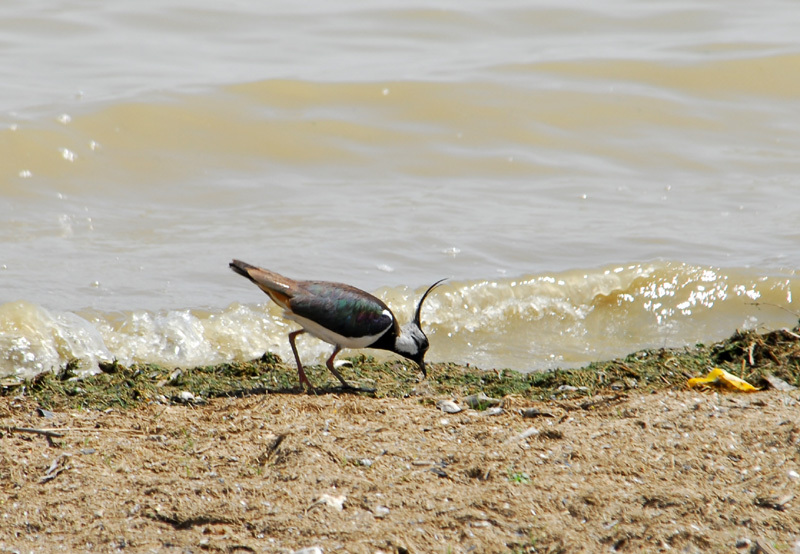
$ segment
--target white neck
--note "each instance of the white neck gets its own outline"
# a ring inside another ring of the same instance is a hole
[[[412,322],[402,327],[401,331],[397,336],[395,340],[395,351],[403,355],[414,356],[419,354],[421,345],[426,343],[427,340],[421,329]]]

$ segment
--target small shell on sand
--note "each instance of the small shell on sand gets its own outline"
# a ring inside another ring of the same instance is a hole
[[[446,413],[450,413],[452,414],[461,412],[463,409],[454,402],[450,400],[440,400],[436,403],[436,407]]]
[[[533,436],[539,435],[539,431],[536,427],[531,427],[526,430],[516,435],[509,438],[504,442],[508,444],[521,441]]]
[[[498,406],[502,404],[502,400],[489,397],[482,392],[480,393],[471,395],[465,398],[465,402],[471,409],[483,409],[490,407]]]
[[[307,511],[317,506],[324,505],[333,508],[338,511],[342,511],[345,503],[347,499],[345,495],[336,495],[336,496],[325,493],[322,493],[307,509]]]
[[[309,547],[294,551],[292,554],[323,554],[323,550],[321,547],[315,546],[313,547]]]
[[[538,408],[529,408],[520,410],[520,414],[525,418],[546,417],[552,418],[555,417],[552,413],[539,410]]]

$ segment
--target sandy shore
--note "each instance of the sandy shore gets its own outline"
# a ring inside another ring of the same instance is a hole
[[[316,546],[324,552],[799,552],[800,544],[800,408],[798,391],[767,390],[748,394],[668,386],[659,390],[612,390],[540,400],[521,394],[507,395],[500,410],[469,409],[463,395],[434,389],[403,397],[343,394],[332,391],[317,395],[284,392],[210,399],[198,405],[150,400],[124,408],[89,409],[65,403],[44,411],[34,391],[10,390],[0,398],[0,421],[2,425],[0,551],[16,552],[291,552]],[[448,398],[465,410],[447,414],[435,405]],[[525,418],[520,410],[533,409]]]

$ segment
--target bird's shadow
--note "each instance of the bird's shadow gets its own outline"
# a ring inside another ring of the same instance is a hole
[[[338,386],[315,387],[311,389],[306,389],[301,386],[287,387],[279,387],[275,388],[260,386],[245,388],[226,392],[223,396],[231,398],[240,398],[276,394],[305,395],[313,395],[317,396],[331,394],[345,394],[360,395],[365,393],[374,395],[376,392],[376,388],[368,387],[344,387],[340,385]]]
[[[357,395],[364,393],[375,394],[377,389],[370,387],[355,387],[333,386],[331,387],[324,387],[316,388],[306,391],[309,394],[341,394],[341,393]]]

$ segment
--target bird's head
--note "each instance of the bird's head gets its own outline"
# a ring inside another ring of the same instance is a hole
[[[417,305],[413,319],[401,328],[401,333],[396,337],[395,350],[396,352],[413,361],[419,366],[424,376],[427,376],[424,357],[429,347],[429,342],[421,327],[421,310],[423,302],[430,292],[437,286],[442,283],[445,279],[441,279],[429,287],[422,296]]]

